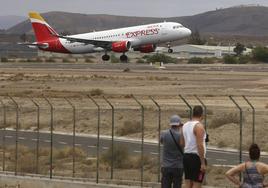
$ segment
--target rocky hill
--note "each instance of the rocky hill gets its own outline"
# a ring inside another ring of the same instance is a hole
[[[202,34],[229,35],[252,36],[268,36],[268,7],[256,6],[241,6],[239,7],[235,7],[215,10],[196,15],[184,17],[160,18],[138,17],[119,16],[107,15],[90,15],[73,13],[59,12],[51,12],[42,14],[44,17],[53,28],[60,33],[63,32],[73,34],[78,33],[89,32],[95,30],[100,30],[116,28],[164,21],[172,21],[179,22],[193,30],[199,30]],[[29,20],[27,20],[7,30],[7,32],[12,34],[32,33],[32,29]]]

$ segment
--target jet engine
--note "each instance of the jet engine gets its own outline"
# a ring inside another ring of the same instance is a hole
[[[112,47],[111,48],[113,52],[123,53],[128,51],[130,49],[131,45],[132,44],[128,41],[123,41],[119,42],[116,42],[112,43]]]
[[[156,45],[152,44],[148,44],[150,45],[145,45],[135,48],[134,47],[134,51],[139,51],[143,53],[150,53],[155,51],[156,47]]]

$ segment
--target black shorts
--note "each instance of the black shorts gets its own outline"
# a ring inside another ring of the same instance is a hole
[[[200,171],[201,163],[199,156],[197,154],[193,154],[185,153],[183,159],[184,171],[185,175],[185,179],[188,180],[189,180],[202,183],[204,178],[204,173],[203,173]]]

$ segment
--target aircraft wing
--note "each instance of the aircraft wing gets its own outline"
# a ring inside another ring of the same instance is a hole
[[[86,39],[76,38],[65,36],[57,35],[57,37],[65,39],[71,42],[76,42],[83,43],[87,45],[87,44],[91,44],[97,47],[100,47],[106,49],[111,49],[112,43],[115,41],[106,41],[96,40],[92,40]]]

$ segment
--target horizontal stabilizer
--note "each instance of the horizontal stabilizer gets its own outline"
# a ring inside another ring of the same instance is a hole
[[[33,42],[35,43],[17,43],[18,45],[22,45],[30,47],[30,48],[35,47],[43,48],[44,49],[49,47],[50,46],[46,43],[39,43]]]

